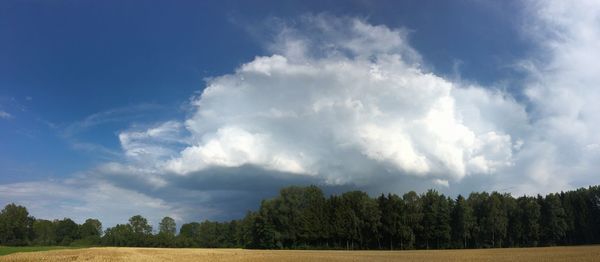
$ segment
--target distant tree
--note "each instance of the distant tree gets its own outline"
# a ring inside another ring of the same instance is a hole
[[[238,220],[231,220],[227,225],[227,227],[226,240],[228,244],[226,247],[242,247],[241,240],[238,238],[240,229],[241,229],[241,222]]]
[[[36,219],[33,224],[34,238],[34,244],[39,245],[56,245],[56,230],[55,225],[52,221],[41,219]]]
[[[450,223],[450,204],[444,195],[440,195],[436,190],[430,190],[420,198],[423,209],[423,216],[422,225],[423,227],[422,236],[425,241],[425,245],[427,249],[434,243],[436,248],[444,247],[449,241],[451,232]]]
[[[348,207],[343,204],[341,197],[334,195],[329,197],[326,203],[327,217],[329,221],[327,224],[327,231],[329,235],[330,240],[334,246],[340,247],[344,246],[348,249],[349,235],[345,224],[347,211]]]
[[[257,215],[257,212],[248,211],[244,217],[240,222],[237,233],[237,238],[239,242],[242,247],[250,248],[254,248],[255,238],[255,224]]]
[[[174,236],[176,232],[176,225],[175,220],[170,217],[164,217],[161,221],[159,225],[159,232],[170,236]]]
[[[378,232],[381,214],[376,201],[368,196],[365,192],[357,191],[353,191],[342,194],[342,199],[346,219],[343,223],[350,234],[346,237],[350,238],[352,247],[354,250],[354,243],[357,242],[359,248],[364,248],[377,243],[378,236],[379,232]]]
[[[474,226],[475,226],[475,218],[473,214],[473,210],[467,202],[463,196],[459,195],[456,200],[452,214],[452,234],[454,239],[458,240],[461,244],[462,249],[467,247],[467,243],[471,238]]]
[[[426,249],[429,249],[431,245],[435,240],[438,233],[438,218],[440,215],[440,209],[439,202],[440,196],[438,192],[434,190],[428,190],[420,199],[423,210],[423,214],[422,227],[423,225],[422,237],[425,242]]]
[[[280,232],[276,228],[275,224],[276,219],[276,215],[274,207],[274,201],[270,200],[263,200],[260,207],[259,211],[253,218],[252,238],[251,243],[248,247],[255,248],[266,248],[271,249],[278,248],[282,248],[283,246],[281,241],[282,237]]]
[[[380,222],[381,228],[380,232],[381,232],[383,239],[389,243],[389,249],[392,250],[394,249],[394,245],[400,237],[402,228],[403,226],[402,222],[403,206],[403,202],[401,198],[396,195],[388,194],[387,198],[383,193],[377,200],[381,214]]]
[[[471,193],[467,199],[460,195],[454,200],[432,189],[420,195],[412,191],[400,196],[391,193],[374,199],[363,191],[352,191],[325,198],[321,190],[315,186],[283,188],[277,197],[262,201],[257,212],[249,211],[243,219],[223,222],[207,221],[183,224],[178,236],[174,236],[176,226],[174,220],[168,217],[162,218],[157,235],[152,235],[152,228],[144,217],[139,215],[131,217],[128,224],[119,224],[106,230],[101,237],[102,224],[97,219],[88,219],[81,226],[68,218],[51,221],[31,218],[25,207],[9,204],[0,213],[0,244],[5,245],[91,245],[162,247],[198,247],[295,248],[397,249],[428,248],[505,247],[568,244],[600,244],[600,187],[596,186],[544,196],[513,198],[510,194],[490,193]]]
[[[273,199],[268,202],[268,209],[269,219],[274,220],[275,230],[280,234],[283,247],[289,248],[303,240],[300,236],[303,225],[302,211],[301,207],[303,194],[303,188],[294,186],[281,189],[278,197]]]
[[[486,239],[486,233],[490,230],[486,228],[487,224],[487,218],[489,210],[487,203],[488,203],[489,194],[485,192],[480,193],[474,192],[469,195],[467,202],[472,209],[475,219],[475,225],[473,226],[473,230],[471,234],[473,247],[477,248],[486,247],[490,247],[485,243]]]
[[[451,237],[451,212],[453,208],[454,203],[452,199],[446,197],[442,194],[437,200],[438,208],[438,214],[436,224],[435,236],[437,248],[446,248],[449,246]]]
[[[26,245],[33,237],[33,224],[34,218],[29,216],[28,210],[24,207],[13,203],[5,206],[5,207],[0,213],[0,245]]]
[[[418,234],[423,231],[423,227],[421,223],[423,219],[423,209],[419,195],[415,191],[411,191],[403,195],[404,209],[405,211],[402,217],[403,223],[402,221],[403,226],[401,230],[401,246],[404,250],[406,248],[410,249],[414,247]]]
[[[81,240],[73,244],[84,245],[95,245],[100,244],[100,241],[102,233],[102,224],[99,220],[90,218],[86,220],[83,224],[79,226],[79,233]]]
[[[529,197],[523,197],[518,200],[519,205],[519,209],[521,212],[521,219],[523,226],[523,237],[522,244],[529,246],[537,246],[540,236],[540,224],[541,210],[539,205],[535,198]]]
[[[545,242],[549,245],[555,245],[561,242],[561,241],[565,236],[567,228],[566,219],[565,220],[566,215],[558,195],[554,194],[548,194],[545,199],[539,199],[542,203],[541,208],[541,213],[542,235]]]
[[[506,236],[508,224],[508,219],[506,211],[503,205],[503,198],[504,196],[496,192],[493,192],[488,199],[487,207],[488,211],[485,221],[483,225],[486,226],[486,232],[488,232],[488,237],[491,237],[491,241],[492,247],[502,247],[502,241]]]
[[[299,236],[306,245],[317,245],[323,242],[326,236],[327,227],[326,214],[326,200],[321,189],[313,185],[305,188],[302,191],[302,199],[300,208],[301,216],[301,226]]]
[[[588,206],[589,214],[587,222],[587,226],[584,228],[589,228],[589,231],[592,238],[588,238],[594,243],[600,243],[600,186],[594,186],[587,189],[586,197],[588,200]]]
[[[102,244],[110,246],[133,246],[137,245],[133,230],[130,224],[118,224],[114,227],[110,228],[106,229],[106,230],[102,239]]]
[[[148,223],[147,219],[139,215],[134,215],[129,220],[129,225],[133,234],[129,237],[131,237],[130,245],[137,246],[149,246],[152,241],[152,226]]]
[[[193,240],[193,241],[197,246],[200,233],[200,224],[196,222],[191,222],[193,223],[188,223],[184,224],[181,226],[179,236]]]
[[[80,229],[80,233],[82,238],[91,237],[89,236],[97,237],[101,236],[102,232],[102,224],[99,220],[89,218],[91,219],[87,219],[81,226]]]
[[[140,215],[134,215],[136,216],[132,216],[129,220],[129,224],[131,227],[134,233],[140,234],[149,235],[152,233],[152,226],[148,223],[147,219],[143,217]]]
[[[68,218],[64,218],[64,219],[57,221],[56,228],[56,243],[62,245],[70,245],[74,240],[79,239],[79,225],[72,220]]]
[[[154,246],[165,247],[174,247],[178,245],[176,241],[175,235],[176,231],[176,224],[173,218],[168,217],[164,217],[159,224],[159,233],[155,236],[154,241]]]
[[[199,233],[199,243],[201,247],[214,248],[220,247],[218,239],[219,235],[218,229],[218,223],[216,222],[206,220],[201,223],[200,222]]]

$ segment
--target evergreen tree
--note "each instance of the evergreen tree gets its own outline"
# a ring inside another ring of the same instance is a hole
[[[540,206],[535,198],[523,196],[525,197],[521,197],[517,200],[520,217],[521,233],[518,237],[520,237],[520,244],[526,246],[537,246],[539,242],[540,232],[540,227],[539,223],[541,214],[540,211]]]
[[[558,244],[562,241],[565,236],[567,228],[566,219],[565,220],[566,215],[561,203],[559,196],[555,194],[548,194],[545,199],[539,199],[542,203],[541,208],[541,213],[542,237],[546,244],[550,245],[554,245]]]
[[[463,196],[459,195],[456,200],[452,213],[452,219],[453,239],[457,240],[460,244],[460,247],[465,248],[468,246],[467,241],[471,240],[473,229],[475,225],[475,218],[473,214],[473,210],[467,202]]]

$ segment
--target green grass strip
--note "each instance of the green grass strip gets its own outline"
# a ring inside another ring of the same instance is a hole
[[[28,252],[45,251],[61,249],[73,249],[84,248],[82,247],[60,246],[7,246],[0,246],[0,256],[7,255],[12,253],[23,252]]]

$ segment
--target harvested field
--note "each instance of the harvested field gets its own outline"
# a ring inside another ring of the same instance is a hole
[[[542,261],[600,261],[600,246],[578,246],[573,247],[521,248],[497,249],[459,250],[381,251],[303,251],[281,250],[254,250],[232,249],[189,249],[145,248],[113,248],[109,247],[68,250],[58,250],[38,252],[18,253],[0,257],[0,261],[525,261],[529,262]]]

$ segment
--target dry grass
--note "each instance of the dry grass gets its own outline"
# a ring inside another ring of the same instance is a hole
[[[0,261],[268,261],[418,261],[525,261],[529,262],[542,261],[600,261],[600,246],[579,246],[575,247],[522,248],[502,249],[455,250],[415,251],[306,251],[272,250],[213,249],[169,249],[147,248],[94,248],[71,250],[60,250],[24,253],[17,253],[0,257]]]

